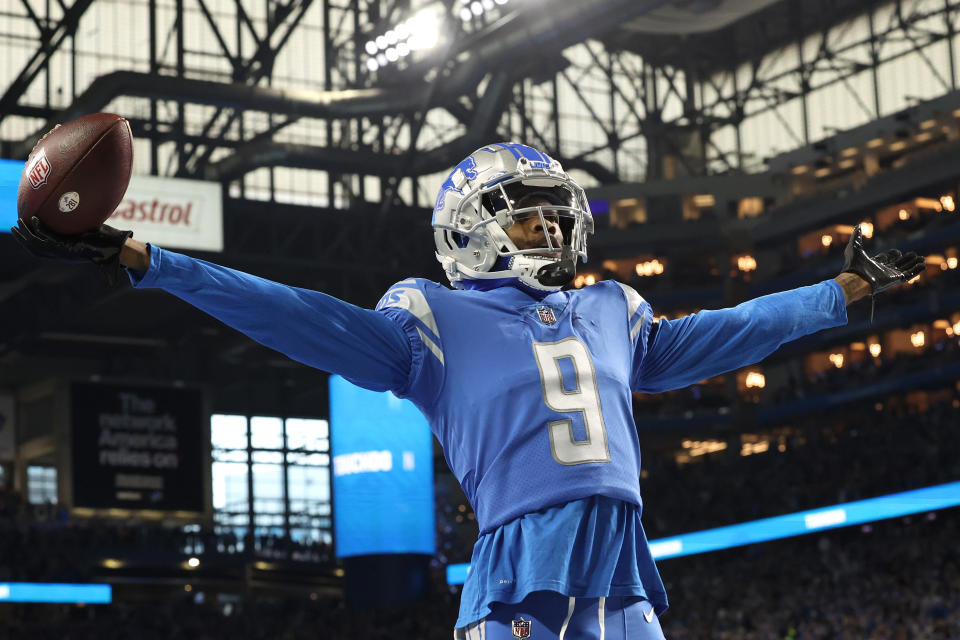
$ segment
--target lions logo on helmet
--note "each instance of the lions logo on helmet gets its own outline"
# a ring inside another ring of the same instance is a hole
[[[433,214],[433,225],[438,259],[452,285],[457,288],[475,288],[495,286],[505,281],[515,280],[528,287],[543,291],[555,291],[574,278],[576,258],[587,261],[587,236],[593,232],[593,220],[584,191],[562,168],[559,162],[531,147],[515,143],[496,143],[477,150],[454,168],[440,188]],[[562,246],[558,246],[545,231],[543,247],[519,249],[505,232],[522,216],[538,215],[543,221],[545,209],[557,218],[563,240]],[[542,203],[524,207],[524,198]]]

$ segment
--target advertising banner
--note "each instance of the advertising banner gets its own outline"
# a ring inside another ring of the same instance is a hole
[[[379,393],[362,389],[337,376],[330,376],[331,435],[333,474],[335,548],[337,557],[379,554],[434,554],[435,548],[432,451],[433,438],[426,420],[411,402],[399,399],[390,392]]]
[[[74,383],[71,388],[73,475],[74,507],[202,511],[204,504],[203,471],[204,457],[203,450],[204,418],[201,392],[197,390]]]
[[[192,249],[218,252],[223,250],[222,194],[220,184],[200,181],[146,176],[133,176],[123,200],[114,214],[107,220],[107,224],[119,228],[133,230],[137,239],[141,239],[165,248],[178,249]]]

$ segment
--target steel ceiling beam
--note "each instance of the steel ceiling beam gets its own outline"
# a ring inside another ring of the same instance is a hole
[[[222,107],[260,111],[298,117],[329,119],[384,116],[410,112],[420,107],[418,93],[422,87],[352,89],[332,91],[286,90],[124,71],[117,71],[97,78],[70,106],[59,113],[33,134],[13,147],[12,151],[16,157],[26,157],[38,137],[59,122],[67,121],[101,109],[118,96],[139,97],[178,101]]]
[[[339,173],[355,173],[388,177],[428,174],[443,171],[456,164],[465,156],[489,141],[507,101],[512,84],[507,73],[500,73],[490,82],[486,92],[474,111],[474,116],[465,135],[428,152],[412,155],[406,152],[394,153],[375,153],[369,150],[352,150],[288,143],[279,143],[267,140],[238,148],[234,154],[207,166],[204,175],[207,180],[226,181],[236,179],[258,167],[275,166],[327,170]]]
[[[258,42],[256,53],[244,62],[237,58],[234,70],[234,81],[252,86],[257,85],[260,80],[271,75],[276,58],[312,4],[313,0],[292,0],[288,5],[278,5],[277,11],[268,22],[268,34]],[[176,175],[187,176],[194,172],[187,167],[204,166],[218,145],[210,144],[201,152],[199,146],[195,145],[186,157],[181,159]],[[219,138],[230,129],[242,112],[242,109],[233,109],[219,130]],[[203,128],[204,136],[208,133],[220,117],[222,110],[218,109],[209,119]],[[295,120],[295,118],[286,121],[283,126]],[[288,23],[287,18],[292,15],[292,19]],[[270,45],[276,39],[276,45]]]
[[[9,114],[30,85],[42,69],[48,64],[50,59],[66,38],[75,34],[80,19],[94,0],[76,0],[73,5],[64,11],[64,15],[60,22],[51,30],[41,29],[41,40],[40,45],[14,81],[9,85],[4,95],[0,99],[0,122]],[[31,18],[37,21],[35,14],[31,11]]]

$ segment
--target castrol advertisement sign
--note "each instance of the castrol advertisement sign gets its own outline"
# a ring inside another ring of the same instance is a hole
[[[136,239],[170,249],[193,249],[218,252],[223,250],[223,230],[221,185],[217,183],[148,176],[133,176],[123,200],[117,209],[107,221],[109,225],[122,229],[134,230]]]

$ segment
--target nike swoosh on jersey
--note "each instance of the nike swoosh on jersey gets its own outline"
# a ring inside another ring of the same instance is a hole
[[[652,623],[654,615],[654,611],[652,607],[651,608],[649,612],[644,612],[643,614],[645,619],[648,623]]]

